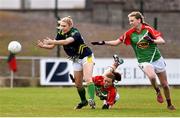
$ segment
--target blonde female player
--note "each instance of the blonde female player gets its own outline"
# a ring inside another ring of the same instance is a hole
[[[47,37],[47,38],[42,40],[38,40],[38,46],[41,48],[51,49],[58,45],[62,45],[66,53],[70,58],[73,62],[74,74],[75,81],[75,85],[76,87],[81,100],[81,102],[76,105],[75,109],[80,109],[89,104],[92,109],[95,109],[94,95],[95,89],[94,84],[92,81],[92,76],[94,64],[94,57],[92,52],[90,48],[84,43],[84,39],[82,37],[80,33],[77,29],[73,27],[73,21],[71,17],[64,17],[58,21],[59,25],[58,30],[59,28],[59,31],[55,39],[51,39]],[[87,88],[89,96],[89,100],[87,101],[86,97],[86,93],[85,89],[83,85],[83,77],[87,84]]]

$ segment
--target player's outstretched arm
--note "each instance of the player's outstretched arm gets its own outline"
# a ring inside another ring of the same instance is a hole
[[[45,41],[47,44],[58,45],[67,45],[73,42],[74,40],[74,38],[73,37],[69,37],[63,40],[59,40],[51,39],[47,37]]]
[[[105,45],[116,46],[120,44],[121,42],[118,38],[117,40],[105,41],[99,41],[95,42],[97,41],[91,42],[92,45]]]

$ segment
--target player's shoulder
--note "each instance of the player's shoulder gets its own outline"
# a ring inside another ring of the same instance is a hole
[[[95,76],[93,77],[92,78],[92,79],[95,85],[101,85],[101,83],[102,83],[104,79],[103,76]]]
[[[103,79],[103,76],[97,75],[98,76],[94,76],[94,78],[99,79]]]
[[[149,30],[150,31],[154,31],[155,30],[152,26],[148,25],[143,25],[143,28]]]
[[[134,31],[135,33],[135,29],[133,28],[131,28],[124,33],[127,35],[131,35]]]
[[[105,78],[102,76],[97,75],[99,76],[95,76],[91,79],[93,79],[93,81],[101,81]]]
[[[71,34],[72,36],[78,33],[80,34],[79,30],[76,28],[72,27],[70,33],[71,31]]]
[[[149,32],[156,37],[160,36],[162,34],[160,33],[162,32],[158,31],[151,26],[149,25],[144,25],[144,29],[147,29],[148,31]]]

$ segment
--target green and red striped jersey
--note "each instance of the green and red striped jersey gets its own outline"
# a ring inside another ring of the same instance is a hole
[[[148,25],[143,24],[141,28],[141,31],[139,32],[136,31],[135,28],[132,28],[130,29],[121,36],[119,38],[123,43],[127,45],[131,45],[134,51],[136,56],[139,63],[146,62],[153,62],[159,59],[161,56],[160,52],[157,46],[157,44],[148,42],[146,39],[143,38],[146,36],[148,36],[155,40],[156,40],[157,37],[161,36],[161,33],[150,26]]]

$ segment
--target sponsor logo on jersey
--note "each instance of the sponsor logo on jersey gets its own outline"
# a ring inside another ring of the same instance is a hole
[[[138,42],[137,45],[138,48],[144,49],[149,47],[149,43],[147,42]]]

